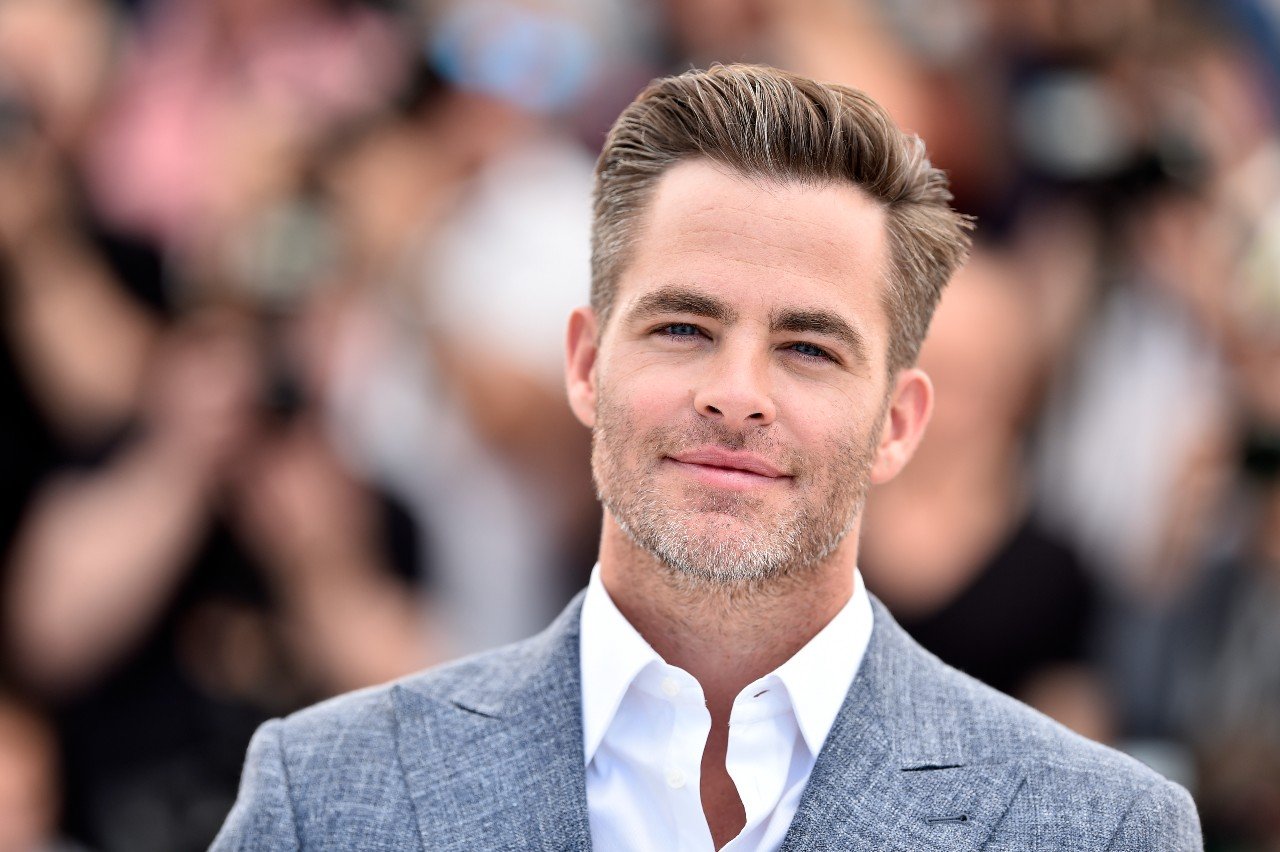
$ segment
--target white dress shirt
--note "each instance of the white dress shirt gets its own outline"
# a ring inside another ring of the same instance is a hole
[[[593,847],[598,850],[671,850],[709,852],[715,847],[700,801],[700,765],[711,722],[701,685],[687,672],[664,662],[614,605],[595,566],[581,613],[581,650],[587,802]],[[731,710],[726,766],[744,806],[747,821],[741,833],[724,847],[725,852],[761,852],[780,848],[818,754],[863,658],[872,630],[872,610],[860,573],[856,571],[853,597],[817,635],[788,661],[740,691]]]

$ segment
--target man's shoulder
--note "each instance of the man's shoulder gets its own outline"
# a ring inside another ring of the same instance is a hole
[[[895,704],[910,717],[899,727],[916,740],[903,747],[906,755],[917,755],[918,770],[935,769],[951,755],[957,764],[994,772],[1001,766],[1020,779],[1009,826],[1016,834],[1018,821],[1034,819],[1042,836],[1073,836],[1082,830],[1081,814],[1093,814],[1094,828],[1117,825],[1106,836],[1123,837],[1122,832],[1134,832],[1138,849],[1147,832],[1185,824],[1188,848],[1199,848],[1193,841],[1199,830],[1194,805],[1186,790],[1130,756],[1074,732],[1036,710],[947,665],[910,640],[898,647],[901,695]],[[1132,848],[1121,843],[1116,849]]]
[[[444,707],[461,703],[481,709],[487,704],[500,704],[528,674],[530,662],[539,655],[540,636],[448,662],[386,683],[342,694],[297,711],[281,720],[281,735],[291,751],[310,742],[331,746],[339,740],[353,746],[376,742],[395,735],[397,702],[407,700],[418,706],[435,704]]]
[[[1029,706],[944,663],[922,649],[917,649],[920,656],[919,665],[929,676],[915,682],[912,700],[920,727],[937,731],[940,738],[953,737],[974,763],[1019,762],[1031,773],[1073,773],[1146,785],[1167,783],[1163,777],[1132,757],[1077,733]]]
[[[841,834],[846,824],[872,825],[890,849],[902,836],[918,837],[921,847],[934,848],[945,826],[967,824],[965,837],[981,837],[981,848],[1002,852],[1031,848],[1098,849],[1126,852],[1159,848],[1184,852],[1201,848],[1196,810],[1185,790],[1128,756],[1080,736],[1042,714],[938,660],[909,637],[878,601],[874,601],[875,623],[872,638],[845,705],[814,769],[815,790],[803,830]],[[849,790],[879,789],[878,799],[860,798],[856,814],[843,801]]]
[[[348,837],[395,838],[393,845],[424,842],[431,848],[474,848],[472,841],[504,830],[513,838],[522,833],[534,836],[548,827],[520,820],[522,805],[546,792],[539,790],[551,766],[560,780],[580,765],[581,735],[572,715],[578,707],[576,605],[572,605],[548,630],[526,641],[462,659],[385,684],[341,695],[263,725],[253,738],[245,764],[240,795],[216,848],[237,848],[241,838],[269,833],[288,848],[289,838],[343,838],[342,848],[374,848],[345,843]]]

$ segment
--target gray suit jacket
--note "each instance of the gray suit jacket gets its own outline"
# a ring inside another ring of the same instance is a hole
[[[232,850],[582,850],[590,848],[582,741],[579,654],[580,596],[546,631],[530,640],[376,688],[345,695],[262,726],[250,745],[237,802],[211,849]],[[1186,791],[1120,753],[1092,743],[940,662],[914,643],[875,600],[874,629],[865,657],[815,766],[784,844],[784,850],[989,850],[1108,850],[1112,852],[1181,852],[1202,849],[1197,813]]]

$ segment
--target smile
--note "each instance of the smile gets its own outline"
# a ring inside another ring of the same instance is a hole
[[[792,477],[768,461],[754,454],[727,450],[715,447],[705,447],[668,456],[667,460],[672,463],[683,473],[704,484],[719,488],[735,490],[745,490],[790,482]]]

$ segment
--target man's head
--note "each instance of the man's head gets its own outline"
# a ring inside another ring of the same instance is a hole
[[[594,431],[593,472],[606,510],[606,540],[628,540],[682,577],[725,585],[766,581],[823,563],[856,528],[867,484],[894,477],[912,453],[928,417],[933,392],[926,375],[910,366],[943,283],[965,254],[964,220],[947,207],[945,181],[868,98],[766,69],[734,67],[657,82],[620,118],[599,165],[593,307],[576,310],[569,324],[567,374],[571,406]]]
[[[884,206],[892,259],[883,302],[893,327],[887,367],[892,372],[913,365],[943,287],[967,255],[969,221],[951,208],[946,175],[929,163],[921,139],[900,132],[884,109],[866,95],[848,87],[819,83],[773,68],[733,64],[656,80],[623,112],[611,130],[597,165],[593,223],[591,302],[602,328],[611,313],[621,273],[629,261],[656,183],[676,162],[703,157],[747,177],[786,183],[854,185]]]

